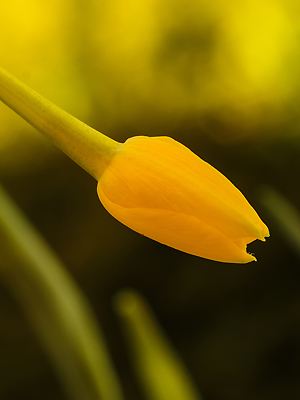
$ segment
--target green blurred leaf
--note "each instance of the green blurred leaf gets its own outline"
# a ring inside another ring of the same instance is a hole
[[[268,210],[272,218],[278,226],[282,233],[285,240],[291,244],[294,249],[300,257],[300,213],[298,209],[287,199],[277,191],[270,187],[265,187],[262,192],[261,197],[262,202]]]
[[[87,302],[61,262],[0,187],[0,237],[6,251],[1,257],[0,262],[1,274],[31,321],[33,326],[48,352],[71,398],[81,400],[122,400],[122,396],[120,386],[111,363],[104,339]],[[3,262],[5,254],[10,261],[4,267]]]
[[[138,376],[143,385],[147,399],[152,400],[200,400],[201,397],[196,389],[188,372],[162,331],[150,309],[140,295],[133,291],[127,290],[119,294],[116,299],[116,309],[122,320],[122,324],[125,330],[130,349],[130,354]]]

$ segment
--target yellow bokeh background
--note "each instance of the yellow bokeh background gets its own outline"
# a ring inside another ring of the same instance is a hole
[[[188,120],[200,126],[213,119],[221,128],[212,130],[211,134],[222,139],[242,138],[269,132],[277,133],[279,125],[288,124],[290,118],[294,119],[292,104],[298,99],[299,77],[298,71],[300,64],[297,50],[299,33],[298,4],[294,1],[271,0],[238,2],[233,0],[229,1],[138,0],[90,1],[86,2],[69,0],[62,2],[55,0],[45,4],[35,0],[27,1],[13,0],[2,5],[0,33],[2,40],[2,64],[30,85],[83,120],[97,124],[97,128],[116,135],[120,128],[125,126],[137,133],[172,132],[176,126]],[[1,107],[0,121],[1,149],[19,140],[18,131],[29,129],[11,113]]]

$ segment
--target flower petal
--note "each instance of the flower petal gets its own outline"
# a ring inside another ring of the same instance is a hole
[[[256,239],[262,239],[268,235],[268,229],[238,189],[218,171],[181,144],[170,138],[164,137],[140,137],[129,138],[120,148],[101,177],[98,186],[99,197],[107,210],[120,221],[134,230],[160,242],[189,253],[220,261],[235,262],[249,262],[256,258],[246,253],[246,245]]]
[[[171,211],[136,208],[129,208],[123,207],[110,201],[98,185],[98,193],[102,203],[109,213],[122,223],[137,232],[161,243],[165,244],[181,251],[213,260],[224,262],[239,263],[246,263],[254,260],[256,258],[246,252],[247,238],[243,244],[241,242],[238,244],[231,240],[211,226],[204,223],[195,217]]]

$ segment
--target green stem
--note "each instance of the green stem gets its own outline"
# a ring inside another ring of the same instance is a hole
[[[63,265],[0,187],[0,231],[1,249],[0,272],[31,321],[33,326],[53,361],[71,398],[79,400],[123,400],[120,386],[108,354],[102,333],[97,325],[95,318],[84,298]]]
[[[85,124],[61,109],[37,93],[4,70],[0,68],[0,99],[33,126],[50,138],[55,144],[59,148],[97,180],[99,179],[105,167],[109,162],[114,153],[118,148],[120,144]]]

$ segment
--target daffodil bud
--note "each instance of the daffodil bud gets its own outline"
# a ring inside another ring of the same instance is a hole
[[[221,262],[246,263],[255,260],[254,256],[247,253],[245,246],[256,239],[264,240],[269,234],[268,229],[238,189],[218,171],[181,144],[168,137],[133,137],[121,144],[86,125],[47,100],[5,71],[0,68],[0,99],[48,137],[63,151],[94,177],[98,180],[98,195],[105,208],[118,220],[134,230],[159,242],[188,253]]]
[[[122,223],[139,233],[166,245],[190,254],[221,262],[246,263],[256,259],[246,251],[247,244],[257,239],[264,240],[269,234],[268,229],[238,189],[224,176],[213,167],[204,161],[183,145],[168,137],[151,137],[137,136],[129,139],[121,145],[99,179],[98,194],[102,203],[109,213]]]

